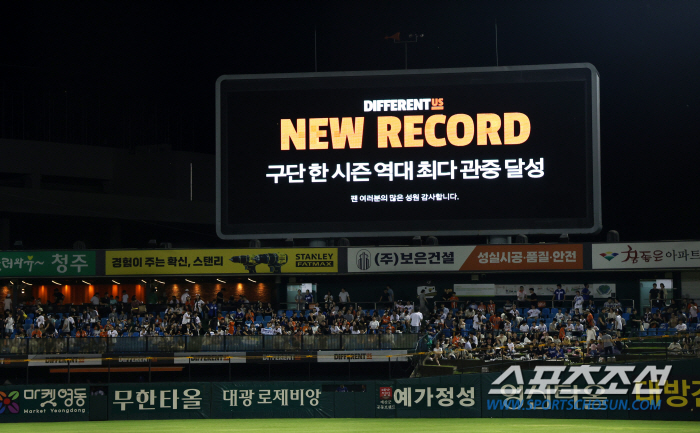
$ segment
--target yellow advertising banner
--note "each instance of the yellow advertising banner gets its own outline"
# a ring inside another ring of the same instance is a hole
[[[267,249],[218,249],[184,250],[111,250],[105,252],[105,275],[186,275],[203,274],[290,273],[338,273],[338,248],[269,248]]]

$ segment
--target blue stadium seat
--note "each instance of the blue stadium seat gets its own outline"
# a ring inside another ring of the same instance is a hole
[[[550,312],[550,309],[548,308],[543,308],[542,310],[542,314],[546,316],[549,316]]]
[[[550,310],[550,314],[553,316],[557,314],[559,311],[559,309],[557,308],[551,308]]]
[[[101,319],[101,326],[103,327],[107,324],[108,318],[104,317],[102,318]]]
[[[648,335],[651,336],[656,336],[657,334],[657,329],[655,328],[649,328],[647,331]]]
[[[286,313],[288,318],[293,316],[293,311],[291,310],[287,310]]]
[[[263,316],[256,316],[255,318],[255,322],[258,323],[262,322],[263,320]]]
[[[654,314],[658,311],[658,308],[656,307],[652,307],[651,309],[651,313]]]
[[[640,331],[639,334],[640,337],[646,337],[648,335],[647,331]]]
[[[271,321],[272,320],[272,316],[264,316],[263,322],[264,321],[266,323]]]

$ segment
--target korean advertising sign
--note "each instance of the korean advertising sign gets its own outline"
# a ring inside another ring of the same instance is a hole
[[[310,74],[223,76],[217,81],[217,227],[220,238],[231,239],[292,237],[528,233],[593,233],[600,229],[598,134],[598,74],[589,63],[551,66]]]
[[[174,275],[256,273],[333,273],[338,271],[338,250],[334,248],[279,248],[277,249],[232,249],[190,250],[110,250],[105,252],[105,275]]]

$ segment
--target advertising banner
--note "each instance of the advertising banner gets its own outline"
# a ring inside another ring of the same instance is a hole
[[[481,417],[480,375],[453,375],[449,376],[403,379],[385,382],[377,386],[377,397],[376,402],[377,416],[388,417],[387,412],[395,412],[394,416],[402,418],[415,417]]]
[[[412,272],[465,271],[472,272],[522,270],[570,270],[583,269],[583,244],[536,244],[534,245],[497,245],[463,246],[382,247],[348,248],[348,272],[366,273],[377,272]]]
[[[515,300],[521,284],[454,284],[453,288],[457,296],[470,298],[481,297],[511,297]],[[522,284],[527,294],[529,294],[529,289],[533,288],[540,300],[550,301],[557,287],[556,284]],[[597,283],[593,284],[589,284],[589,289],[593,298],[606,298],[616,295],[616,285],[613,283]],[[572,300],[576,292],[583,290],[583,284],[562,284],[562,288],[565,292],[566,300]]]
[[[85,421],[89,421],[89,387],[85,385],[64,385],[58,386],[45,385],[41,386],[0,386],[0,423],[6,422]]]
[[[225,352],[213,353],[191,352],[176,352],[174,355],[174,364],[208,364],[235,363],[237,364],[246,363],[246,352]]]
[[[366,351],[357,350],[353,351],[318,351],[317,356],[318,362],[323,363],[339,362],[343,363],[354,362],[372,362],[407,361],[408,359],[406,350],[392,350]]]
[[[324,392],[321,382],[279,382],[271,383],[245,382],[243,383],[229,383],[213,384],[211,409],[213,418],[310,418],[333,417],[334,411],[334,402],[333,393]]]
[[[54,277],[77,276],[96,276],[96,251],[0,251],[0,278],[13,277]]]
[[[482,374],[482,417],[577,418],[670,419],[696,419],[694,412],[700,405],[700,399],[695,398],[700,392],[699,378],[689,363],[694,361],[679,361],[660,365],[649,365],[645,364],[627,365],[538,366],[531,370],[521,370],[520,365],[514,365],[501,373]]]
[[[211,383],[169,383],[165,384],[153,383],[146,384],[112,384],[109,388],[110,399],[109,420],[146,419],[179,419],[208,418],[210,413]]]
[[[695,268],[700,267],[700,242],[658,242],[654,243],[618,243],[592,244],[591,248],[592,260],[592,269],[630,269],[637,269],[641,270],[650,269],[681,268]]]
[[[94,366],[98,366],[102,365],[102,361],[103,355],[99,354],[84,354],[78,355],[65,354],[61,355],[29,355],[29,367],[44,367],[48,366],[53,367],[67,367],[70,365],[71,367]]]
[[[222,249],[200,250],[111,250],[105,252],[105,275],[171,275],[272,273],[333,273],[338,271],[338,250],[334,248],[278,248],[276,249]]]

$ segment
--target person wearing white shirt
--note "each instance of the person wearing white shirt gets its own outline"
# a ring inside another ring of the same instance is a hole
[[[475,315],[473,319],[472,328],[477,331],[479,331],[481,328],[481,319],[479,315]]]
[[[379,327],[379,322],[375,316],[370,323],[370,329],[372,332],[372,333],[376,334]]]
[[[182,318],[182,325],[184,325],[190,323],[190,316],[189,312],[186,311],[183,315]]]
[[[186,289],[184,293],[182,294],[181,298],[181,302],[182,304],[186,304],[188,301],[190,297],[189,293],[189,289]]]
[[[587,343],[591,341],[596,341],[596,330],[592,327],[589,326],[586,331],[586,341]]]
[[[579,310],[580,312],[583,308],[583,305],[584,299],[582,295],[581,296],[580,291],[576,291],[576,294],[573,300],[573,309],[574,311]]]
[[[199,313],[203,313],[203,308],[205,304],[205,302],[198,296],[200,295],[196,295],[196,298],[194,304],[194,311]]]
[[[683,331],[687,331],[688,328],[687,327],[686,323],[683,321],[681,321],[676,327],[675,329],[679,332]]]
[[[527,323],[523,321],[519,328],[520,332],[526,333],[529,331],[529,327]]]
[[[538,319],[541,313],[541,312],[538,308],[534,307],[532,308],[531,308],[527,311],[528,315],[528,318],[531,318]]]
[[[92,305],[96,306],[99,305],[100,301],[99,297],[97,293],[95,293],[91,299],[91,301]]]
[[[623,328],[622,319],[620,312],[619,311],[616,313],[615,320],[615,330],[619,332],[621,332]]]
[[[14,331],[14,319],[10,314],[5,321],[5,331],[8,335],[13,333]]]
[[[36,319],[36,328],[40,329],[43,328],[43,327],[45,323],[45,317],[41,313]]]
[[[673,354],[680,354],[682,349],[682,346],[676,341],[677,342],[672,342],[668,347],[668,351]]]
[[[419,311],[414,311],[414,312],[410,314],[411,333],[418,333],[420,329],[420,326],[423,319],[423,314]]]
[[[344,305],[350,302],[350,298],[349,293],[344,289],[346,288],[342,288],[340,294],[339,292],[338,300],[339,304]]]

